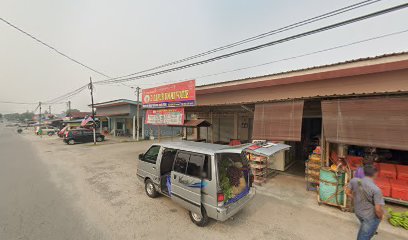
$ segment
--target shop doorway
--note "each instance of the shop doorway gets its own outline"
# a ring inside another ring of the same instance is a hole
[[[305,101],[304,104],[303,116],[302,120],[301,141],[299,142],[288,142],[288,144],[292,146],[288,157],[291,158],[289,162],[289,167],[286,174],[305,177],[305,163],[309,156],[317,146],[320,146],[321,142],[322,124],[321,101]]]

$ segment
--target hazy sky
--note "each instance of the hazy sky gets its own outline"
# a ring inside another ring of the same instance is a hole
[[[357,0],[330,1],[324,0],[259,0],[253,1],[245,0],[161,0],[151,1],[119,0],[115,1],[95,0],[74,0],[66,1],[44,0],[0,0],[0,17],[4,18],[67,54],[112,77],[129,74],[185,57],[274,29],[361,1]],[[346,60],[408,50],[408,33],[320,54],[246,70],[207,78],[197,78],[199,76],[267,62],[331,47],[380,35],[408,29],[408,8],[400,11],[351,25],[235,57],[182,71],[127,83],[133,86],[149,87],[160,82],[176,81],[184,79],[196,78],[198,84],[223,81],[333,63]],[[96,81],[104,78],[58,55],[0,21],[0,101],[36,102],[49,100],[86,84],[91,76]],[[407,2],[402,0],[384,0],[380,2],[342,15],[245,45],[246,47],[280,38],[374,11]],[[124,98],[136,100],[132,88],[120,85],[96,86],[95,102]],[[90,102],[89,91],[85,91],[71,99],[73,108],[88,110],[87,106]],[[18,112],[35,109],[35,105],[13,105],[0,103],[0,113]],[[66,104],[53,105],[53,111],[60,112],[66,109]]]

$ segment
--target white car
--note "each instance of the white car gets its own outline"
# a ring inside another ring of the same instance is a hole
[[[50,136],[54,135],[57,131],[54,127],[50,126],[38,126],[40,127],[36,127],[35,132],[36,135],[46,135]]]

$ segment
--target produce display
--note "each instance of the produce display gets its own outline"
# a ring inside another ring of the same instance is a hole
[[[388,220],[390,223],[392,225],[396,227],[402,227],[407,230],[408,230],[408,211],[404,212],[393,212],[391,208],[388,208],[388,212],[390,216]]]
[[[307,190],[312,191],[316,191],[320,181],[319,176],[320,178],[321,160],[320,147],[318,147],[309,157],[305,164],[306,164],[305,173],[305,177],[307,184]]]
[[[229,159],[224,159],[219,162],[219,166],[220,186],[222,191],[224,195],[224,202],[227,202],[243,191],[246,187],[246,183],[242,169],[244,165],[240,162],[235,162]]]
[[[238,168],[234,166],[231,166],[227,168],[227,174],[229,178],[231,185],[238,187],[240,183],[240,179],[241,179],[243,175],[242,171]]]
[[[247,156],[250,162],[250,165],[254,175],[254,182],[259,185],[265,182],[267,178],[268,172],[268,158],[267,158],[263,156],[259,156],[252,154],[248,154],[248,156]]]

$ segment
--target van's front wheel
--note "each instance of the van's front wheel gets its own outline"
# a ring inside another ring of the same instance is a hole
[[[158,192],[156,190],[153,182],[149,179],[148,178],[145,182],[145,190],[147,195],[152,198],[156,198],[158,196]]]
[[[201,216],[200,214],[189,211],[189,216],[193,223],[200,227],[203,227],[207,225],[209,221],[209,219],[204,208],[202,208],[201,212]]]

